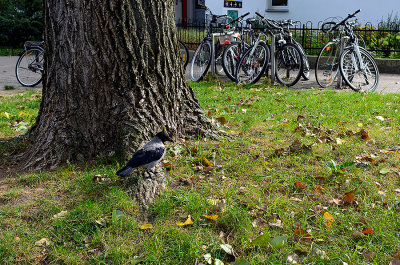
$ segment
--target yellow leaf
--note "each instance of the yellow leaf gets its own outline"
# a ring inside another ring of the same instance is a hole
[[[326,227],[328,227],[332,226],[333,221],[333,217],[329,212],[325,212],[323,216],[324,218],[324,223]]]
[[[203,157],[201,157],[200,162],[201,162],[203,166],[213,167],[214,165],[214,164],[210,162],[207,158]]]
[[[178,226],[185,226],[193,224],[193,222],[190,215],[189,215],[187,220],[183,223],[179,221],[176,223]]]
[[[5,112],[4,113],[5,116],[8,120],[10,117],[9,113]]]
[[[140,229],[145,230],[149,229],[153,229],[153,225],[151,224],[144,224],[140,226]]]
[[[203,215],[203,217],[207,218],[205,219],[217,220],[218,219],[218,215]]]
[[[358,123],[358,127],[362,128],[361,127],[364,125],[362,123]]]

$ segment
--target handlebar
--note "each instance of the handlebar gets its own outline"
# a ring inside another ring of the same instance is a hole
[[[329,31],[333,31],[336,30],[339,26],[344,25],[345,22],[349,19],[355,17],[356,14],[362,11],[361,10],[360,8],[359,10],[358,10],[351,14],[348,14],[348,16],[340,22],[335,25],[334,27],[329,30]]]
[[[260,17],[261,17],[262,20],[268,23],[269,26],[275,29],[281,29],[281,27],[277,25],[278,24],[274,21],[266,18],[264,16],[257,12],[255,12],[256,15]]]
[[[241,19],[242,19],[250,14],[250,12],[248,12],[243,15],[235,19],[230,22],[232,24],[240,20]]]

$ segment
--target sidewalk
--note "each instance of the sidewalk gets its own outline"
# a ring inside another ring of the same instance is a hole
[[[13,94],[30,89],[41,89],[42,85],[41,83],[33,88],[27,88],[20,85],[16,79],[15,74],[15,67],[18,57],[16,56],[0,56],[0,95]],[[400,93],[400,75],[393,74],[389,74],[381,73],[378,87],[376,91],[378,93]],[[300,81],[293,87],[301,89],[320,88],[315,80],[314,71],[312,71],[310,81]],[[190,67],[190,63],[186,69],[186,76],[187,80],[190,80],[189,75]],[[16,87],[14,90],[4,90],[4,85]]]

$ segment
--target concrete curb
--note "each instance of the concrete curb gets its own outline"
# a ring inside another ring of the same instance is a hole
[[[375,60],[376,62],[380,73],[400,74],[400,59],[386,59],[376,58]],[[317,58],[317,56],[308,56],[309,62],[312,69],[315,69],[316,62]]]

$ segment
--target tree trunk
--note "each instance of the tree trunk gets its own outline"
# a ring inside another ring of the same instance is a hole
[[[26,167],[35,169],[55,167],[67,161],[82,160],[115,154],[127,159],[143,143],[165,128],[170,135],[177,137],[198,134],[212,134],[214,130],[208,119],[204,116],[200,106],[191,88],[186,84],[178,53],[174,10],[174,0],[115,0],[111,1],[67,0],[44,0],[45,35],[45,74],[43,80],[43,97],[36,124],[31,132],[33,142],[24,155]]]

